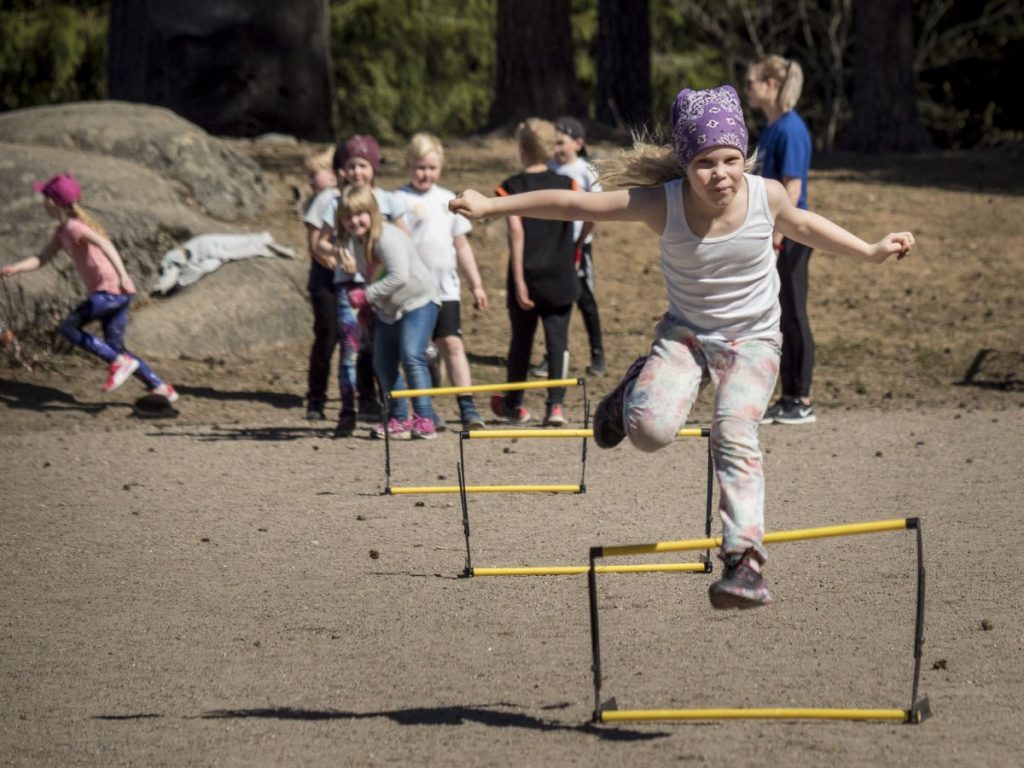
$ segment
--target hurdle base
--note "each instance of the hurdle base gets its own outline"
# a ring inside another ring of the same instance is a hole
[[[603,723],[603,713],[609,711],[616,711],[618,708],[616,699],[613,697],[606,701],[596,710],[592,713],[592,723]]]
[[[909,714],[908,722],[911,724],[919,724],[933,715],[930,706],[930,702],[926,696],[919,699]]]

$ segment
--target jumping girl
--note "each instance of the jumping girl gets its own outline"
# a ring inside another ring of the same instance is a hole
[[[30,257],[0,269],[0,278],[6,279],[20,273],[37,270],[47,263],[62,249],[70,256],[88,292],[88,298],[74,309],[61,323],[59,330],[69,341],[106,362],[109,367],[109,376],[101,387],[103,392],[112,392],[134,374],[152,394],[162,395],[173,403],[179,397],[172,386],[156,376],[146,363],[125,349],[124,339],[129,307],[135,293],[135,287],[118,252],[99,223],[80,206],[81,190],[78,181],[70,174],[60,174],[45,182],[35,182],[34,191],[43,195],[43,203],[47,214],[58,222],[52,238],[37,256]],[[94,320],[102,322],[104,341],[84,331],[82,326]]]
[[[723,575],[708,590],[714,608],[752,608],[772,601],[761,570],[768,557],[764,545],[764,475],[757,431],[776,383],[781,348],[779,289],[772,230],[815,248],[878,263],[908,254],[915,241],[910,232],[892,233],[871,245],[819,215],[794,206],[780,183],[749,174],[746,160],[748,137],[736,91],[728,85],[704,91],[682,90],[676,98],[671,112],[672,146],[658,147],[638,142],[632,151],[604,167],[603,183],[620,189],[594,193],[546,190],[491,199],[471,190],[451,201],[450,209],[471,219],[514,215],[562,220],[643,222],[660,237],[661,266],[668,292],[668,309],[657,327],[649,354],[635,360],[619,383],[597,406],[593,423],[595,443],[611,449],[627,437],[637,448],[650,453],[672,442],[697,397],[703,374],[716,385],[711,438],[720,493]]]

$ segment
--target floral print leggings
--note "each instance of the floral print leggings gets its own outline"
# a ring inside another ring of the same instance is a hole
[[[762,457],[757,431],[778,377],[781,348],[781,333],[730,341],[698,335],[666,316],[658,325],[649,358],[625,398],[625,424],[629,440],[639,449],[650,453],[672,442],[677,431],[682,427],[698,395],[702,378],[706,374],[716,388],[710,440],[720,492],[719,510],[723,526],[722,555],[740,554],[751,549],[762,564],[767,558],[763,545],[765,488]]]

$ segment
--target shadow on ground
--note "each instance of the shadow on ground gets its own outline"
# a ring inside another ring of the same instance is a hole
[[[9,408],[34,410],[42,412],[49,411],[80,411],[88,413],[98,413],[105,410],[111,403],[91,403],[78,401],[74,396],[56,388],[6,379],[0,379],[0,401]]]

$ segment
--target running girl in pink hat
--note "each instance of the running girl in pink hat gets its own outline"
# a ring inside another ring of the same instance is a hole
[[[876,263],[908,254],[915,241],[911,232],[892,233],[871,245],[821,216],[794,206],[780,182],[749,174],[747,133],[737,94],[730,85],[703,91],[682,90],[672,106],[672,146],[657,147],[641,143],[621,158],[603,166],[602,183],[618,190],[588,193],[546,190],[490,199],[470,190],[448,204],[452,211],[472,219],[507,215],[563,220],[643,222],[658,235],[668,307],[656,329],[649,355],[636,359],[617,386],[597,406],[593,423],[594,440],[602,448],[611,448],[627,438],[639,449],[650,453],[672,442],[695,402],[703,375],[716,385],[711,435],[724,536],[720,556],[725,565],[723,576],[708,588],[714,608],[752,608],[772,601],[761,570],[768,557],[763,544],[765,485],[757,431],[778,377],[781,348],[779,290],[772,230],[811,247]]]
[[[128,318],[128,309],[136,290],[120,256],[101,225],[80,206],[81,190],[78,181],[70,174],[60,174],[47,181],[34,183],[35,192],[42,194],[46,213],[59,222],[51,239],[38,255],[0,268],[0,279],[6,279],[20,273],[33,271],[45,265],[62,249],[70,256],[88,292],[88,298],[74,309],[60,325],[60,331],[69,341],[108,363],[110,374],[101,388],[105,393],[115,390],[134,374],[152,394],[162,395],[172,402],[179,398],[173,387],[156,376],[146,363],[125,349],[124,336]],[[102,323],[104,341],[83,330],[83,326],[95,319]]]

